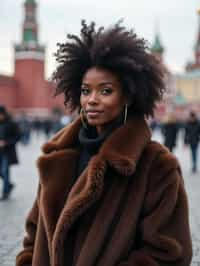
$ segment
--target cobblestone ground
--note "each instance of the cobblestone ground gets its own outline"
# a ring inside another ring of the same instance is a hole
[[[38,138],[34,137],[30,145],[26,147],[20,145],[18,146],[20,165],[13,167],[11,172],[13,181],[16,184],[16,188],[13,192],[12,196],[9,201],[4,202],[0,202],[0,266],[15,266],[15,257],[21,248],[21,244],[24,233],[24,221],[28,211],[33,201],[34,196],[35,196],[38,179],[37,171],[35,165],[35,161],[40,152],[40,147],[44,140],[43,136]],[[188,193],[190,210],[190,220],[192,235],[194,252],[192,266],[200,266],[200,211],[198,207],[200,200],[200,173],[195,174],[191,174],[190,167],[189,152],[187,148],[183,148],[180,137],[178,145],[175,151],[175,155],[178,157],[182,167],[187,193]],[[161,137],[158,132],[152,137],[161,142]]]

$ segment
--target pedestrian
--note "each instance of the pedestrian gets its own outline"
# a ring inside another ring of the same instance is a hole
[[[18,163],[17,155],[16,151],[15,146],[17,142],[20,138],[20,132],[18,127],[16,123],[12,120],[4,106],[0,106],[0,175],[3,181],[2,198],[0,199],[4,200],[8,199],[12,190],[14,186],[12,182],[11,184],[10,177],[10,166]]]
[[[46,139],[49,139],[52,129],[52,119],[49,117],[48,117],[44,119],[43,124],[43,128]]]
[[[36,134],[37,139],[39,136],[40,134],[41,136],[42,130],[42,119],[38,117],[35,117],[32,122],[32,127]]]
[[[164,145],[171,151],[169,152],[173,152],[173,150],[176,146],[177,141],[177,137],[179,129],[179,125],[174,114],[173,113],[169,113],[167,116],[167,117],[162,125],[162,127],[161,131],[163,135],[164,139]]]
[[[185,128],[185,132],[184,141],[185,145],[189,145],[189,146],[191,153],[192,171],[194,174],[197,170],[198,151],[198,147],[200,138],[200,124],[198,120],[197,116],[195,112],[191,111],[188,119],[186,122]]]
[[[58,66],[52,77],[57,85],[57,93],[63,93],[65,97],[65,104],[69,104],[72,110],[80,107],[80,116],[60,131],[48,142],[43,147],[43,153],[37,161],[40,178],[37,197],[26,221],[27,234],[24,240],[24,248],[17,257],[17,266],[31,265],[36,266],[115,266],[137,266],[141,265],[155,266],[160,265],[189,266],[191,261],[191,239],[188,218],[188,206],[186,194],[179,164],[175,158],[164,146],[151,140],[151,133],[145,118],[153,114],[155,102],[160,99],[164,91],[164,75],[159,61],[148,51],[145,41],[118,23],[107,29],[96,29],[94,22],[88,25],[83,20],[80,37],[76,35],[68,35],[68,40],[64,43],[59,45],[56,55]]]
[[[20,140],[23,145],[28,145],[30,143],[31,131],[31,125],[29,120],[26,114],[27,113],[22,112],[19,118],[18,119],[18,124],[20,129],[21,135],[21,136]]]

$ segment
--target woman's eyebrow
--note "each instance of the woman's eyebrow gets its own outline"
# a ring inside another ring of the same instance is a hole
[[[111,82],[103,82],[99,83],[99,85],[113,85],[113,83]]]
[[[103,81],[105,82],[101,82],[97,85],[101,85],[99,86],[104,85],[113,85],[113,82],[107,81]],[[80,85],[88,86],[92,85],[91,84],[84,82]]]

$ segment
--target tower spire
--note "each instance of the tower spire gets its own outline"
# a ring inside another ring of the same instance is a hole
[[[197,36],[196,43],[194,47],[194,62],[189,62],[186,66],[186,71],[200,70],[200,8],[198,11],[197,9],[198,21],[198,25]]]
[[[29,58],[31,54],[38,57],[43,58],[44,58],[45,47],[40,45],[39,42],[38,37],[38,33],[37,12],[37,4],[35,0],[26,0],[24,3],[24,18],[22,30],[22,39],[20,44],[15,45],[15,54],[16,58],[22,57],[21,56],[23,51],[23,56],[26,54]],[[32,52],[33,53],[28,53],[28,52]]]
[[[15,73],[14,75],[16,80],[20,80],[20,86],[18,90],[18,95],[21,100],[19,108],[34,108],[37,106],[44,106],[47,104],[46,99],[46,94],[45,67],[45,47],[39,44],[38,37],[37,8],[37,2],[33,0],[27,0],[23,1],[24,15],[22,27],[22,38],[20,44],[15,45]]]
[[[38,28],[36,15],[37,5],[35,1],[33,0],[26,0],[24,4],[25,14],[25,16],[23,26],[23,32],[22,37],[23,35],[22,41],[27,44],[29,43],[36,44],[38,40]]]
[[[162,57],[164,52],[164,48],[161,41],[160,37],[159,28],[158,30],[158,26],[156,23],[155,31],[155,35],[153,43],[151,47],[151,52],[157,56],[162,59]]]
[[[200,8],[197,12],[198,16],[198,26],[197,41],[195,47],[195,61],[196,61],[195,63],[199,65],[200,65]]]

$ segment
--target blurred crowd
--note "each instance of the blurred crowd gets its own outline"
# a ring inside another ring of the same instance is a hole
[[[19,114],[21,115],[16,116],[14,120],[17,124],[19,128],[21,133],[20,142],[25,145],[29,144],[30,140],[31,142],[31,137],[34,133],[39,137],[40,135],[44,135],[46,139],[47,139],[65,126],[72,121],[72,116],[64,115],[59,114],[61,113],[53,113],[50,115],[46,117],[38,117],[40,116],[32,117],[28,116],[24,113]]]
[[[47,139],[49,138],[73,120],[76,114],[72,116],[66,115],[59,111],[53,111],[48,117],[30,116],[23,112],[14,117],[9,114],[4,106],[0,106],[0,177],[2,180],[2,194],[1,200],[8,199],[15,185],[10,180],[10,166],[18,163],[16,148],[17,143],[28,146],[34,134],[37,137],[43,136]],[[187,119],[183,121],[178,120],[175,113],[171,112],[167,114],[163,121],[158,121],[154,119],[149,120],[149,124],[153,132],[159,130],[162,135],[163,143],[172,153],[177,145],[178,138],[181,137],[184,145],[190,149],[191,159],[191,170],[193,173],[197,172],[198,149],[200,138],[200,121],[197,113],[191,111],[188,115]]]
[[[193,173],[197,172],[198,147],[199,146],[200,136],[200,122],[197,114],[193,111],[190,111],[186,120],[178,120],[176,117],[175,113],[172,112],[167,114],[165,118],[162,122],[159,122],[155,120],[151,120],[150,122],[150,126],[153,132],[156,128],[160,130],[163,137],[163,143],[172,153],[177,145],[177,143],[178,137],[182,137],[183,145],[188,147],[190,149],[191,159],[191,170]]]

